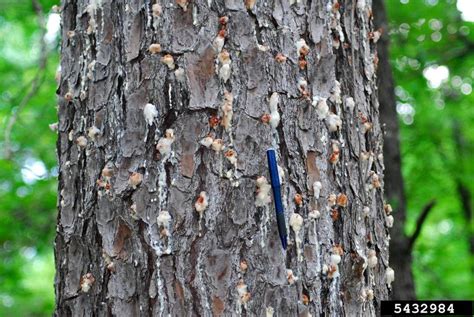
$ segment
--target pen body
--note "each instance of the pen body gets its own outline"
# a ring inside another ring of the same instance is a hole
[[[275,187],[272,186],[273,194],[274,198],[275,208],[277,214],[283,214],[284,211],[281,196],[281,186]]]
[[[268,149],[267,154],[270,177],[274,200],[277,221],[278,229],[283,248],[286,249],[287,243],[287,236],[286,223],[284,215],[284,212],[281,195],[281,190],[280,179],[278,173],[278,167],[276,159],[275,151],[272,149]]]

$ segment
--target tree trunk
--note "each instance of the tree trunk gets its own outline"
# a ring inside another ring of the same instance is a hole
[[[59,95],[59,211],[56,244],[56,316],[116,315],[121,316],[224,316],[245,315],[308,316],[312,314],[375,316],[381,300],[387,298],[393,273],[388,266],[388,227],[392,219],[384,212],[382,138],[375,80],[377,32],[372,32],[370,1],[308,1],[202,0],[153,3],[146,1],[79,0],[62,2],[62,53]],[[273,204],[265,177],[269,178],[265,151],[274,146],[283,178],[282,192],[288,229],[288,249],[284,251],[279,240]]]
[[[386,165],[385,176],[385,194],[388,202],[393,206],[395,222],[392,231],[391,229],[392,237],[390,250],[391,260],[391,264],[397,273],[397,279],[394,281],[392,299],[398,299],[412,300],[416,299],[415,289],[411,265],[412,265],[412,248],[410,244],[410,239],[405,235],[404,227],[406,216],[406,203],[403,178],[401,170],[401,158],[399,136],[399,124],[396,109],[395,87],[389,60],[389,49],[388,22],[384,4],[384,0],[374,0],[373,4],[375,29],[381,28],[383,34],[377,47],[380,62],[377,74],[378,76],[378,95],[380,106],[380,119],[384,126],[384,156]]]

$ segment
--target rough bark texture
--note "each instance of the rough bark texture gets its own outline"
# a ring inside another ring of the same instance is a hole
[[[406,203],[403,178],[401,170],[401,158],[399,136],[399,124],[396,109],[395,86],[389,60],[389,49],[388,22],[383,0],[374,0],[373,3],[375,29],[381,28],[383,33],[377,47],[379,59],[379,67],[377,72],[378,78],[378,95],[380,106],[380,119],[384,127],[384,159],[386,168],[385,171],[385,195],[394,210],[394,215],[395,221],[391,233],[392,238],[390,248],[390,263],[396,273],[397,277],[394,281],[392,299],[400,299],[412,300],[416,299],[414,281],[411,267],[412,263],[412,249],[410,245],[410,238],[406,236],[404,229],[406,214]]]
[[[383,169],[382,140],[375,80],[376,57],[371,22],[370,1],[310,1],[194,0],[185,10],[174,2],[162,1],[160,15],[151,1],[63,0],[61,79],[59,90],[59,210],[56,246],[56,316],[116,315],[121,316],[212,316],[256,315],[303,316],[319,314],[373,316],[390,291],[385,279],[388,265],[388,232],[383,203]],[[256,179],[268,175],[264,151],[271,146],[276,147],[285,179],[282,188],[288,223],[299,214],[303,220],[300,231],[295,220],[289,231],[289,248],[283,252],[278,236],[272,203],[256,208]],[[222,66],[212,45],[221,27],[227,29],[224,48],[230,53],[232,74],[226,84],[218,74]],[[262,122],[259,117],[270,112],[269,97],[275,92],[279,94],[278,111],[282,119],[276,128]],[[231,126],[210,128],[209,119],[214,114],[229,119],[222,106],[229,105],[230,93],[233,97]],[[329,132],[339,125],[334,115],[318,118],[319,103],[311,104],[313,98],[317,101],[326,98],[329,109],[343,120],[338,131]],[[210,133],[213,139],[221,138],[227,150],[216,152],[198,143]],[[158,113],[150,126],[145,120],[144,108],[147,103],[155,105]],[[194,205],[203,190],[208,202],[201,219]],[[160,61],[165,54],[171,54],[177,67],[173,71]],[[375,250],[378,261],[374,267],[366,267],[369,249]],[[297,51],[297,42],[303,38],[309,47],[307,56]],[[175,130],[170,153],[156,151],[157,142],[163,151],[173,138],[165,129]],[[161,44],[162,53],[151,54],[148,49],[153,42]],[[322,184],[319,197],[312,191],[315,180]],[[168,222],[156,218],[167,210],[172,219]],[[347,205],[341,195],[333,205],[331,194],[346,194]],[[288,57],[280,63],[274,58],[279,52]],[[342,261],[337,261],[338,244],[343,248]],[[294,200],[296,193],[304,199],[299,207]],[[218,22],[221,16],[228,16],[226,27]],[[309,217],[312,210],[320,210],[320,217]],[[238,159],[234,165],[225,154]]]

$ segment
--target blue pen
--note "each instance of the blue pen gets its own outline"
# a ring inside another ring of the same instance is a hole
[[[286,250],[287,248],[287,235],[286,226],[282,201],[281,194],[281,187],[276,158],[275,149],[267,149],[267,156],[269,168],[270,177],[274,200],[277,220],[278,229],[283,249]]]

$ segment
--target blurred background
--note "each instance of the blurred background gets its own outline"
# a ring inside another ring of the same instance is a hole
[[[474,75],[474,0],[386,0],[390,42],[390,61],[395,81],[396,107],[400,129],[402,166],[407,204],[406,210],[407,218],[404,229],[407,236],[411,236],[421,213],[431,201],[437,201],[428,212],[412,250],[414,279],[417,299],[474,299],[473,262],[474,246],[472,212],[472,198],[474,191],[474,96],[472,92]],[[57,170],[55,149],[56,135],[52,124],[56,122],[55,77],[59,60],[59,36],[60,18],[53,7],[58,1],[38,0],[35,7],[30,0],[0,0],[0,316],[51,316],[54,304],[54,268],[53,247],[56,219]]]

